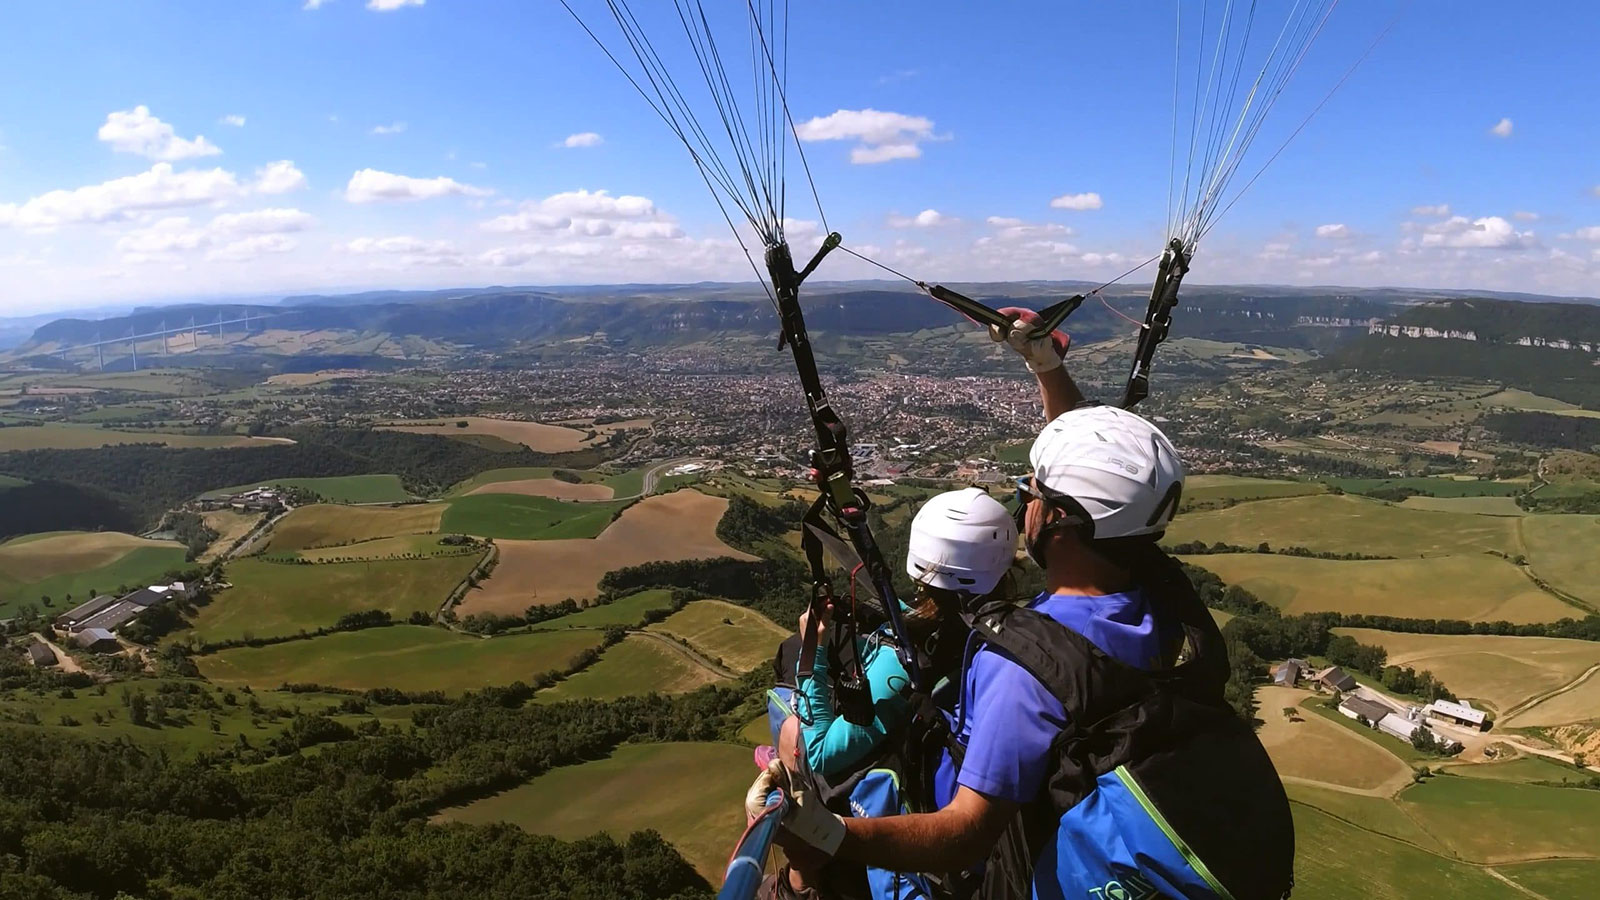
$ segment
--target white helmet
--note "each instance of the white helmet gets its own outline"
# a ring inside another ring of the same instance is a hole
[[[1030,455],[1036,485],[1042,486],[1046,493],[1062,494],[1079,503],[1092,521],[1094,540],[1159,534],[1164,532],[1177,510],[1184,477],[1183,466],[1172,443],[1154,424],[1132,412],[1109,406],[1092,406],[1067,411],[1048,424],[1033,444]]]
[[[937,588],[979,596],[991,593],[1014,561],[1017,547],[1017,530],[1012,518],[1003,505],[980,488],[970,488],[938,494],[923,505],[912,521],[906,563],[907,574],[916,582]]]

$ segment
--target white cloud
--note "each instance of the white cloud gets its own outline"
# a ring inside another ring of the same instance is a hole
[[[1346,225],[1341,223],[1318,225],[1315,230],[1316,237],[1334,240],[1347,240],[1356,236],[1355,232]]]
[[[1445,217],[1449,216],[1451,212],[1451,208],[1449,204],[1440,204],[1436,205],[1426,205],[1416,206],[1411,208],[1411,213],[1416,216],[1435,217]]]
[[[227,125],[233,127],[244,127],[246,123],[246,116],[235,114],[224,115],[219,121],[219,124]]]
[[[273,195],[287,193],[303,188],[308,183],[305,175],[289,160],[271,162],[256,171],[257,178],[252,187],[255,193]]]
[[[583,132],[570,135],[561,142],[561,146],[565,148],[587,148],[601,145],[604,141],[600,134],[593,132]]]
[[[206,259],[210,261],[246,261],[267,253],[285,253],[297,247],[296,241],[281,234],[265,234],[245,238],[225,244],[207,253]]]
[[[444,176],[428,179],[405,176],[367,168],[355,172],[347,184],[345,195],[349,202],[360,204],[387,201],[407,201],[456,195],[469,196],[488,196],[492,191],[461,183]]]
[[[1427,226],[1422,237],[1421,246],[1439,248],[1484,249],[1520,249],[1533,246],[1536,240],[1533,232],[1519,232],[1505,219],[1497,216],[1483,217],[1470,221],[1464,216],[1455,216],[1445,221]]]
[[[996,229],[992,239],[1006,242],[1052,240],[1073,236],[1074,230],[1067,226],[1056,223],[1028,223],[1019,218],[991,216],[985,222]]]
[[[220,154],[222,150],[199,134],[192,140],[177,137],[172,126],[152,115],[146,106],[140,105],[131,110],[111,112],[97,133],[98,140],[110,144],[115,152],[134,153],[154,160],[173,161]]]
[[[581,189],[553,195],[540,202],[539,207],[545,212],[576,217],[609,218],[641,218],[656,215],[656,209],[652,201],[645,197],[633,195],[611,196],[607,190],[591,191]]]
[[[1102,209],[1103,204],[1101,196],[1095,191],[1075,194],[1066,194],[1053,198],[1050,203],[1051,208],[1082,211]]]
[[[302,7],[303,10],[315,10],[320,8],[327,0],[305,0],[305,1]]]
[[[148,227],[131,232],[118,239],[116,249],[125,255],[124,261],[150,261],[150,257],[197,249],[205,245],[210,238],[205,232],[192,228],[190,219],[186,217],[168,217],[159,220]],[[129,260],[126,256],[132,254],[136,258]]]
[[[406,122],[402,121],[397,121],[390,124],[374,126],[370,131],[371,135],[382,136],[386,136],[393,135],[405,132],[408,126]]]
[[[952,224],[960,220],[942,214],[936,210],[930,208],[922,211],[916,215],[909,217],[893,214],[888,217],[888,224],[895,228],[906,228],[910,227],[925,228],[937,227]]]
[[[486,231],[503,233],[537,231],[554,231],[568,228],[573,222],[569,217],[550,214],[529,210],[513,214],[502,215],[481,223],[480,227]]]
[[[1572,234],[1571,237],[1581,240],[1596,242],[1600,242],[1600,226],[1588,226],[1576,229]]]
[[[384,238],[360,237],[349,242],[341,247],[349,253],[361,255],[380,254],[439,257],[458,255],[460,251],[453,242],[442,240],[429,241],[409,236],[393,236]]]
[[[243,193],[234,174],[221,169],[174,172],[170,163],[156,163],[146,172],[76,189],[51,191],[20,204],[0,204],[0,224],[35,229],[71,224],[94,223],[125,220],[147,211],[220,203]]]
[[[1513,123],[1511,119],[1507,118],[1502,118],[1499,122],[1489,129],[1490,133],[1495,136],[1501,138],[1509,138],[1513,133]]]
[[[999,227],[1014,227],[1024,225],[1023,219],[1012,217],[991,216],[986,219],[986,223],[992,226]]]
[[[816,117],[795,126],[796,135],[803,141],[854,140],[860,143],[851,151],[851,162],[855,164],[870,164],[921,157],[920,141],[937,139],[933,133],[934,121],[923,117],[871,109],[853,110],[841,109],[827,116]]]
[[[294,232],[306,230],[314,224],[314,218],[301,210],[290,208],[267,208],[254,211],[217,215],[210,224],[210,229],[219,232],[241,234],[260,234]]]
[[[409,6],[423,6],[427,0],[367,0],[366,9],[381,12],[388,12]]]
[[[1526,222],[1538,221],[1541,217],[1537,212],[1527,211],[1517,211],[1513,213],[1513,219]]]

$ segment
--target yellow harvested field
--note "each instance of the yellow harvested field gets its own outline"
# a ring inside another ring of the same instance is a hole
[[[1569,639],[1484,635],[1447,635],[1409,634],[1357,628],[1337,628],[1335,633],[1348,635],[1364,644],[1381,646],[1387,651],[1389,664],[1429,670],[1459,696],[1482,700],[1500,714],[1523,702],[1568,685],[1594,666],[1600,665],[1600,643]],[[1600,702],[1590,708],[1590,715],[1561,721],[1574,721],[1589,717],[1600,717]]]
[[[603,484],[574,484],[554,478],[534,478],[483,484],[467,494],[513,494],[549,497],[564,500],[590,501],[611,500],[614,495],[613,488]]]
[[[205,524],[217,532],[218,536],[206,550],[196,561],[202,564],[209,562],[219,557],[230,549],[234,543],[250,531],[262,517],[260,513],[245,513],[232,510],[216,510],[202,514]]]
[[[403,505],[395,507],[362,507],[328,504],[320,504],[297,508],[273,526],[271,539],[266,548],[269,553],[330,546],[393,536],[437,531],[445,508],[445,503]]]
[[[582,448],[591,442],[585,440],[585,431],[559,426],[539,423],[479,417],[474,416],[454,419],[424,420],[382,423],[378,427],[393,430],[450,437],[459,435],[478,434],[490,435],[514,443],[520,443],[535,451],[551,453],[574,451]],[[459,421],[467,422],[467,427],[457,427]]]
[[[119,559],[131,551],[142,547],[171,548],[179,546],[170,541],[149,540],[120,532],[66,532],[30,539],[11,540],[0,545],[0,574],[25,582],[37,581],[53,576],[102,567]]]
[[[1553,695],[1527,709],[1513,715],[1507,723],[1516,727],[1533,726],[1551,726],[1600,721],[1600,671],[1589,676],[1570,689]],[[1589,749],[1592,754],[1600,750],[1600,741],[1596,741],[1596,747]]]
[[[1405,499],[1399,506],[1404,509],[1450,512],[1497,516],[1523,516],[1527,513],[1517,506],[1515,499],[1511,497],[1438,497],[1412,496]]]
[[[1261,687],[1256,694],[1259,707],[1257,715],[1264,722],[1257,734],[1282,778],[1377,792],[1390,787],[1397,790],[1411,781],[1409,767],[1393,754],[1309,710],[1300,709],[1294,722],[1281,714],[1284,707],[1295,707],[1312,695],[1305,691],[1280,687]]]
[[[1327,611],[1420,618],[1444,618],[1470,621],[1551,622],[1576,615],[1577,610],[1539,588],[1511,563],[1488,554],[1417,559],[1342,561],[1253,553],[1188,556],[1184,560],[1213,572],[1229,585],[1238,585],[1289,614]],[[1260,501],[1248,505],[1257,506],[1274,501]]]
[[[501,556],[490,578],[469,593],[457,609],[460,615],[482,612],[520,613],[530,605],[556,603],[569,597],[580,600],[595,597],[600,579],[608,571],[649,562],[722,557],[756,560],[726,545],[716,537],[716,527],[729,501],[690,490],[682,490],[669,494],[653,496],[632,505],[595,539],[541,540],[496,540]]]
[[[683,639],[711,658],[719,660],[724,666],[745,673],[771,660],[775,649],[791,632],[761,614],[725,601],[707,599],[692,602],[663,621],[650,625],[647,629]]]

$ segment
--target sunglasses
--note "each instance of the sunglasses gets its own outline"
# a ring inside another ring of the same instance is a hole
[[[1028,504],[1036,499],[1067,514],[1065,518],[1053,522],[1051,527],[1074,527],[1092,524],[1092,518],[1079,502],[1069,496],[1052,490],[1039,482],[1033,473],[1016,477],[1013,501],[1016,505],[1013,515],[1020,534],[1024,532],[1024,523]]]

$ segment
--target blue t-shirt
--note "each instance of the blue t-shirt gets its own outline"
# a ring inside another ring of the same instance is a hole
[[[1062,704],[1039,682],[1002,651],[985,645],[974,654],[963,675],[958,734],[966,748],[957,783],[986,795],[1024,804],[1039,795],[1051,762],[1050,748],[1068,720]],[[1147,670],[1163,666],[1163,642],[1147,603],[1138,590],[1099,596],[1040,594],[1029,606],[1084,636],[1114,659]]]

